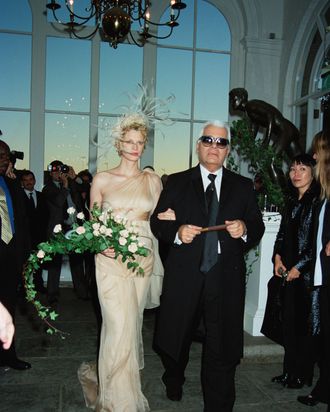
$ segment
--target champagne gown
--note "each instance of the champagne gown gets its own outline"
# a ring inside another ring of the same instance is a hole
[[[123,216],[130,222],[137,222],[139,237],[150,250],[149,256],[145,257],[136,256],[144,272],[144,277],[137,276],[122,262],[120,257],[115,260],[100,254],[96,255],[96,278],[103,321],[102,325],[98,366],[92,363],[84,362],[78,370],[78,376],[83,389],[86,405],[98,412],[140,412],[149,411],[148,401],[144,396],[141,389],[140,372],[144,365],[143,346],[141,333],[144,309],[158,306],[162,282],[163,270],[158,253],[157,241],[151,233],[149,222],[149,217],[156,205],[161,187],[160,179],[154,172],[144,171],[138,175],[110,187],[103,195],[103,208],[111,207],[116,215]]]

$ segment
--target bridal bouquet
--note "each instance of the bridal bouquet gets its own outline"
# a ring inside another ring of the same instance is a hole
[[[91,218],[87,220],[82,212],[77,213],[73,207],[68,208],[67,212],[71,217],[74,222],[70,230],[63,234],[61,225],[56,225],[53,231],[54,236],[49,241],[38,244],[38,249],[30,255],[25,266],[24,275],[24,279],[27,301],[31,302],[35,307],[39,315],[49,327],[47,332],[51,334],[59,331],[49,322],[55,320],[58,314],[50,308],[43,305],[36,297],[37,293],[35,289],[33,276],[43,263],[52,260],[55,254],[85,253],[83,252],[99,253],[108,248],[113,248],[115,252],[115,259],[121,258],[122,262],[127,262],[127,268],[131,270],[138,276],[143,276],[144,272],[136,260],[135,255],[147,256],[149,251],[139,238],[137,225],[133,222],[127,228],[127,219],[121,216],[115,216],[110,208],[102,211],[96,204],[90,212]]]

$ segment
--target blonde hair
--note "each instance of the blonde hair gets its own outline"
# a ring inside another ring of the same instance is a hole
[[[149,126],[147,118],[141,114],[137,113],[132,113],[134,114],[125,115],[119,119],[118,123],[113,127],[112,134],[115,139],[115,146],[117,150],[118,154],[120,154],[120,140],[123,139],[126,133],[131,130],[135,130],[141,132],[143,138],[146,144],[147,141],[148,129]]]
[[[316,167],[315,174],[321,186],[321,199],[325,198],[330,199],[330,136],[329,132],[322,131],[316,134],[313,140],[312,145],[312,149],[317,158],[317,162]]]

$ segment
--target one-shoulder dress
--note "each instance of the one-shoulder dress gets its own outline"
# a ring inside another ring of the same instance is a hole
[[[159,298],[161,291],[163,270],[158,251],[158,244],[150,229],[149,217],[157,203],[161,185],[159,177],[150,171],[144,171],[139,174],[116,185],[111,185],[103,195],[103,209],[111,207],[115,216],[126,217],[128,227],[132,221],[137,225],[139,236],[141,240],[150,251],[147,257],[137,256],[137,260],[144,271],[144,276],[138,276],[123,263],[120,258],[112,259],[100,254],[96,255],[96,276],[98,292],[102,315],[102,324],[98,365],[91,363],[84,362],[78,370],[78,376],[83,389],[86,405],[98,412],[139,412],[150,411],[148,403],[141,389],[140,371],[144,365],[142,330],[143,312],[145,308],[156,307],[159,303]]]

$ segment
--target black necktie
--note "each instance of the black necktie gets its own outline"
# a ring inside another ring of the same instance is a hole
[[[35,207],[35,203],[33,197],[33,193],[31,193],[33,192],[29,193],[29,202],[30,206],[34,211]]]
[[[203,273],[207,273],[216,263],[218,258],[218,236],[216,231],[209,231],[211,232],[206,232],[202,258],[200,269]],[[218,211],[219,202],[218,201],[215,184],[216,175],[213,174],[209,174],[208,177],[211,182],[208,186],[205,192],[206,201],[208,209],[208,226],[214,226],[216,222]]]

